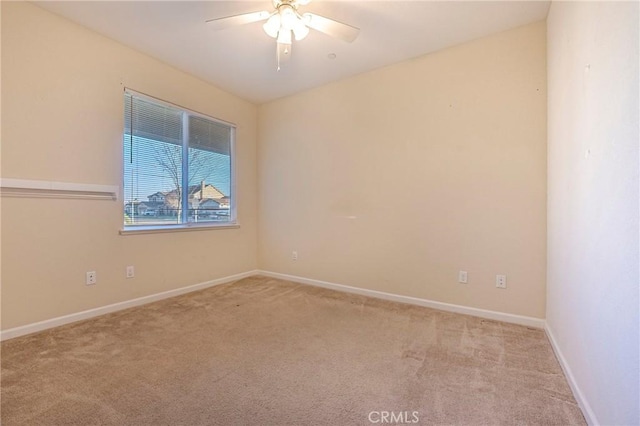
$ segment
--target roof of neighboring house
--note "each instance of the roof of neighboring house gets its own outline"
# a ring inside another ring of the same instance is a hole
[[[220,199],[214,199],[208,198],[201,201],[199,205],[202,207],[202,206],[206,206],[209,204],[214,204],[214,206],[219,206],[221,203]]]
[[[164,197],[165,196],[169,193],[167,192],[158,191],[158,192],[152,194],[147,196],[147,198],[149,198],[151,197],[160,195]]]
[[[214,196],[209,196],[204,198],[221,198],[225,195],[214,186],[210,184],[206,184],[204,188],[211,191],[209,192],[213,192]],[[190,186],[189,187],[189,195],[194,195],[201,191],[202,187],[201,185],[192,185]]]
[[[213,185],[211,184],[206,184],[205,188],[210,190],[214,196],[209,196],[203,197],[206,199],[216,199],[229,198]],[[194,196],[201,191],[201,183],[196,185],[190,185],[188,192],[189,196]],[[175,197],[177,194],[177,190],[173,190],[168,192],[158,192],[166,197]],[[152,194],[148,197],[155,195],[156,194]]]

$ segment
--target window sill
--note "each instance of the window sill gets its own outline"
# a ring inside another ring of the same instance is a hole
[[[176,232],[199,231],[205,231],[227,229],[236,229],[241,227],[238,223],[226,223],[224,224],[200,224],[178,225],[150,225],[132,226],[119,231],[120,235],[132,235],[145,234],[168,233]]]

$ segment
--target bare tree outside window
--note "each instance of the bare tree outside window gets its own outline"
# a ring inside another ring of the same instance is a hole
[[[160,148],[156,148],[155,159],[160,167],[170,178],[173,184],[173,190],[168,195],[166,201],[175,211],[177,216],[181,216],[182,206],[182,147],[164,143]],[[189,172],[188,183],[189,188],[197,184],[206,183],[213,173],[211,166],[204,155],[205,151],[189,148],[188,168]]]

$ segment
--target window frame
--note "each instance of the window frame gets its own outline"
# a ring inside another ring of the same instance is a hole
[[[195,111],[177,104],[124,87],[123,96],[129,94],[153,103],[180,110],[182,117],[182,126],[187,128],[182,137],[182,171],[187,171],[182,177],[182,185],[183,189],[186,183],[188,188],[188,163],[189,159],[188,154],[189,145],[188,122],[190,116],[197,117],[224,125],[229,127],[230,131],[229,150],[230,161],[229,210],[229,220],[225,222],[208,221],[204,222],[189,222],[165,224],[140,224],[126,225],[123,220],[121,224],[120,235],[127,235],[172,232],[240,228],[237,213],[236,138],[236,132],[237,126],[233,123]],[[124,194],[125,181],[124,158],[124,140],[126,127],[124,105],[123,101],[122,106],[122,130],[120,142],[120,150],[121,180],[120,193],[122,201],[120,218],[125,216],[126,202]],[[182,191],[185,197],[188,197],[188,191]]]

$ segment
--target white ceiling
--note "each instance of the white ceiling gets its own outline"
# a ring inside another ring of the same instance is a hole
[[[312,30],[307,38],[293,44],[291,60],[278,72],[276,68],[276,42],[263,32],[262,22],[216,31],[204,22],[208,19],[261,10],[271,10],[271,0],[256,1],[71,1],[40,1],[35,3],[43,8],[66,17],[91,29],[161,60],[252,102],[261,103],[337,80],[525,24],[545,19],[549,6],[549,1],[466,1],[325,1],[317,0],[300,8],[300,12],[311,12],[338,20],[360,28],[361,32],[355,42],[349,44]],[[336,59],[328,59],[331,53],[336,55]]]

